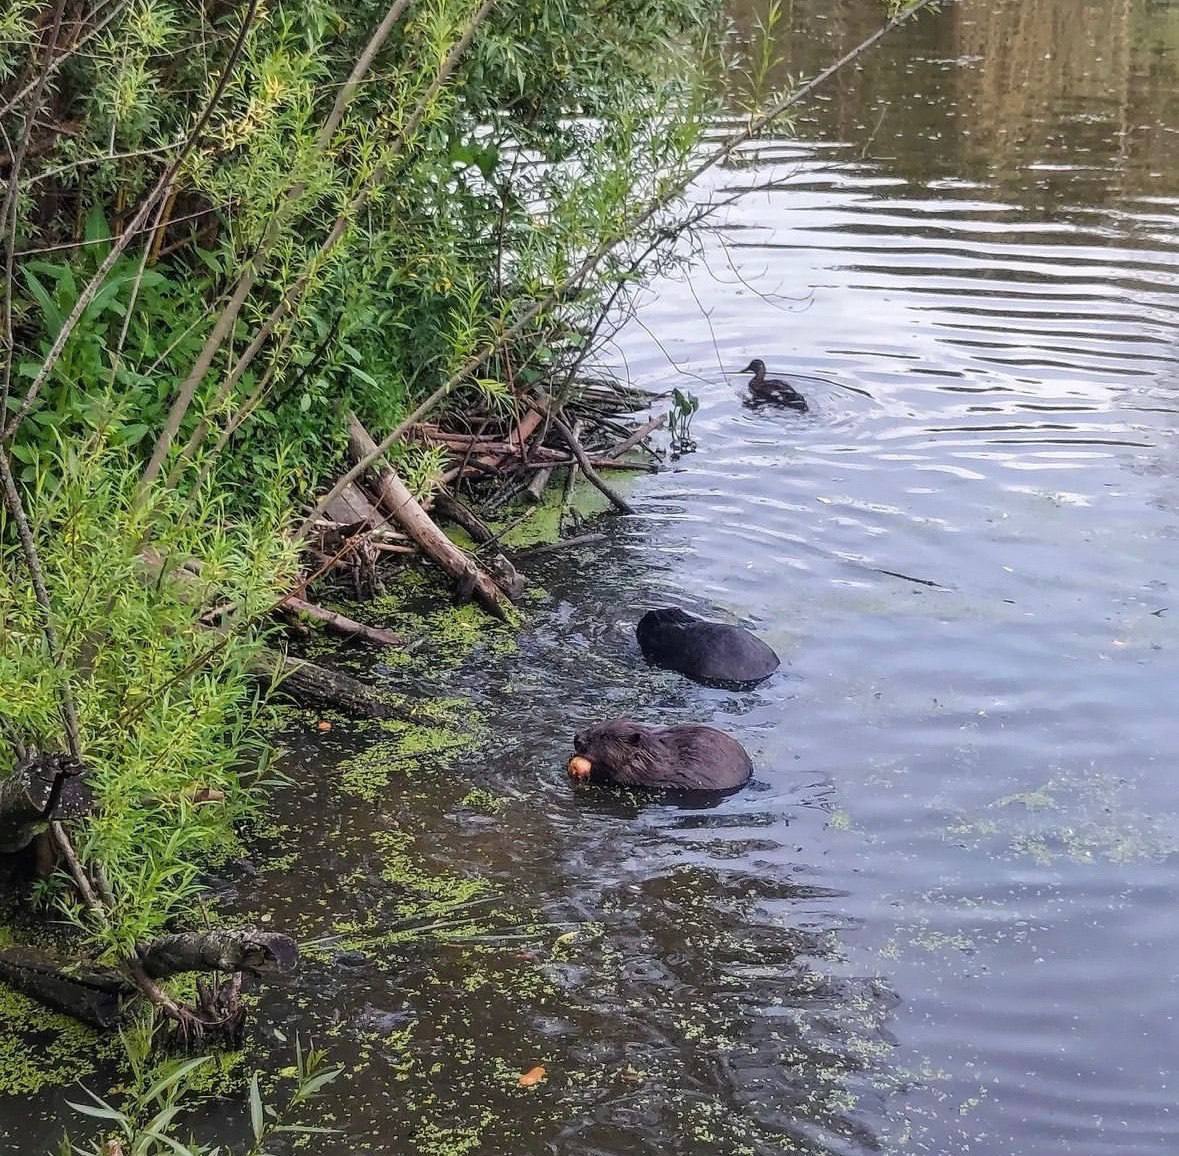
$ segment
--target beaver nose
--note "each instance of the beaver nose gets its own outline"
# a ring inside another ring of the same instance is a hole
[[[575,732],[573,739],[573,744],[576,752],[584,755],[586,744],[583,732]]]

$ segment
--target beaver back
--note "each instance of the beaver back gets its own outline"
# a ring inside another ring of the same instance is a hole
[[[699,682],[717,684],[755,684],[769,677],[779,667],[779,658],[770,646],[742,627],[702,619],[675,608],[648,611],[637,624],[636,635],[644,655],[650,663],[679,672]]]
[[[752,762],[741,744],[724,732],[699,724],[687,724],[662,728],[648,727],[628,719],[617,719],[597,724],[574,736],[576,753],[592,762],[591,778],[595,781],[627,786],[692,790],[732,790],[745,784],[752,775]]]

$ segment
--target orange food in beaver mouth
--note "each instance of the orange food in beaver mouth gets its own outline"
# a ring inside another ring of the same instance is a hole
[[[576,755],[569,759],[567,766],[568,772],[571,777],[575,779],[586,779],[590,776],[592,768],[592,764],[590,760],[580,755]]]

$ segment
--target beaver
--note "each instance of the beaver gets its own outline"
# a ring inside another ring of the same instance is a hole
[[[701,683],[731,685],[753,685],[766,679],[780,666],[780,660],[771,647],[744,628],[699,618],[678,608],[665,608],[650,611],[643,615],[635,629],[639,644],[648,662],[679,672]]]
[[[725,733],[705,725],[689,724],[664,727],[649,727],[625,718],[598,723],[574,735],[574,746],[577,754],[569,760],[568,770],[573,779],[628,786],[703,791],[731,791],[748,783],[752,773],[752,762],[741,744]]]

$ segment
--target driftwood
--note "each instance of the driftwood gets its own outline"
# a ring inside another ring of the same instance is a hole
[[[140,990],[120,970],[61,960],[51,953],[28,947],[0,947],[0,977],[7,985],[48,1007],[103,1031],[118,1027]],[[145,975],[154,981],[184,972],[217,973],[260,977],[290,973],[298,964],[298,949],[294,941],[282,933],[220,928],[162,936],[141,950],[138,961]],[[240,984],[235,981],[216,994],[201,992],[206,1003],[218,1001],[222,1011],[230,1011],[235,1018],[234,1031],[240,1026]]]
[[[294,940],[284,934],[266,931],[216,928],[207,931],[178,933],[159,937],[141,951],[140,958],[145,972],[154,980],[185,972],[216,972],[227,973],[244,972],[256,976],[289,973],[298,966],[298,950]]]
[[[327,628],[346,637],[360,638],[376,644],[392,647],[400,647],[404,645],[404,640],[392,632],[382,628],[372,627],[354,620],[346,616],[305,600],[295,595],[290,595],[283,602],[282,607],[324,623]]]
[[[389,512],[425,553],[464,588],[469,586],[472,594],[483,609],[501,619],[506,618],[499,589],[493,579],[448,539],[432,520],[394,471],[386,464],[374,464],[371,471],[379,498]],[[348,414],[350,449],[354,460],[363,461],[375,452],[376,444],[355,415]]]
[[[464,503],[448,493],[437,493],[434,499],[434,508],[438,514],[464,529],[474,541],[482,545],[494,543],[497,539],[493,531]],[[497,583],[511,599],[516,600],[522,595],[526,582],[513,565],[498,549],[481,554],[481,562]]]

